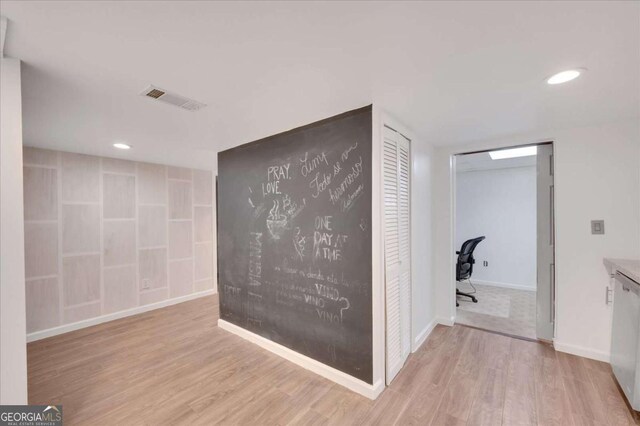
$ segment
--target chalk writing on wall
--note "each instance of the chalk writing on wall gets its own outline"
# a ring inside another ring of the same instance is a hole
[[[371,274],[371,236],[369,226],[371,219],[371,108],[368,107],[220,153],[218,169],[218,238],[220,309],[221,318],[343,371],[368,383],[372,383]]]

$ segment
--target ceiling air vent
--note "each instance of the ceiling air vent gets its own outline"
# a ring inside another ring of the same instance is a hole
[[[168,92],[154,86],[150,86],[140,93],[143,96],[155,99],[159,101],[176,106],[189,111],[197,111],[205,107],[206,104],[187,98],[183,96]]]

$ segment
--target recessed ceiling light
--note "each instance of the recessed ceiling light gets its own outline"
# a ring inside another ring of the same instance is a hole
[[[127,150],[131,148],[131,146],[127,144],[123,143],[115,143],[114,142],[113,147],[124,150]]]
[[[566,70],[553,75],[547,79],[547,83],[551,85],[561,84],[575,79],[581,75],[587,69],[579,68],[578,69]]]
[[[492,160],[496,160],[537,155],[537,146],[528,146],[519,148],[507,149],[494,151],[490,151],[489,154]]]

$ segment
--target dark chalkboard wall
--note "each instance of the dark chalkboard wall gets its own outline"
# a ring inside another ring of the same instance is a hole
[[[372,311],[371,288],[372,261],[371,216],[372,207],[371,192],[372,112],[370,106],[219,153],[218,159],[218,247],[220,315],[223,319],[372,384]]]

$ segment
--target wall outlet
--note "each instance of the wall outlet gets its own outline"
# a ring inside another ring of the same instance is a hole
[[[148,279],[143,279],[142,284],[142,289],[150,289],[150,280]]]
[[[488,267],[488,261],[484,260],[486,261],[483,261],[483,265],[484,267]]]

